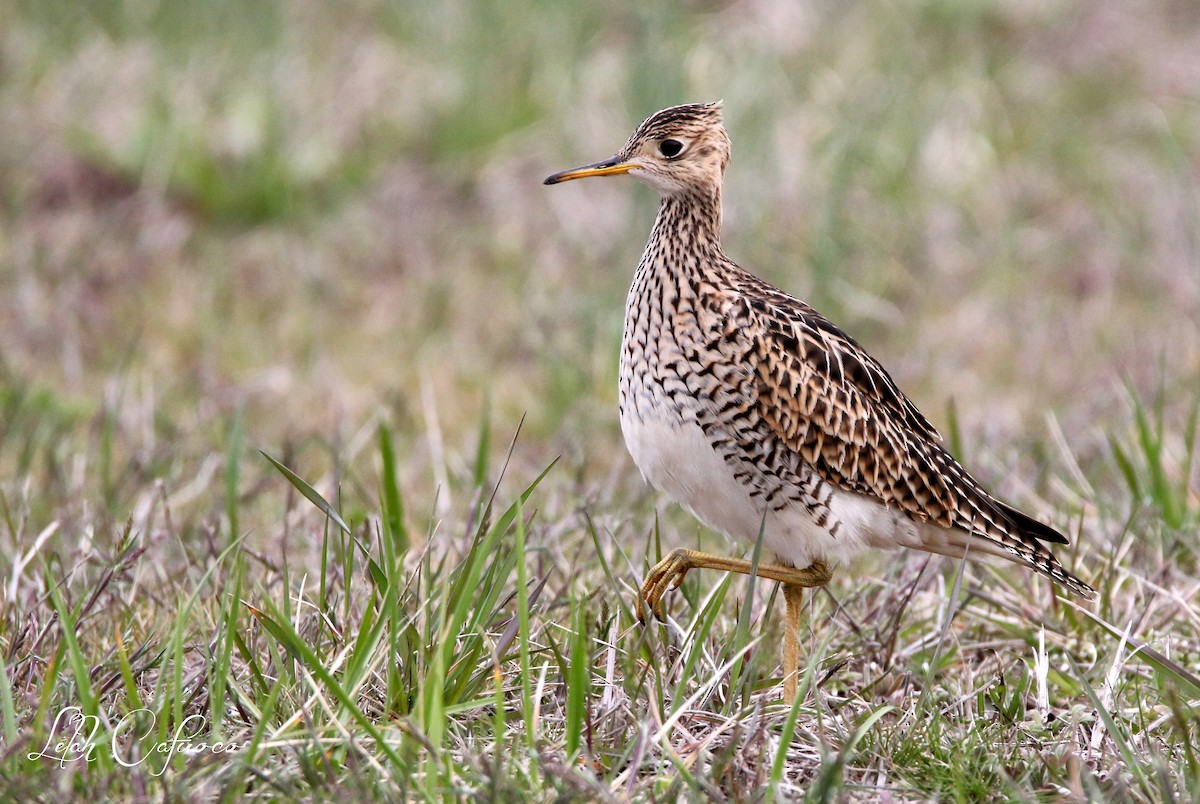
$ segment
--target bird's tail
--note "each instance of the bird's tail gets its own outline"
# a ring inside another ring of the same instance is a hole
[[[1065,587],[1075,595],[1090,600],[1096,597],[1096,589],[1066,570],[1058,560],[1041,542],[1068,543],[1066,537],[1050,527],[1001,503],[996,505],[1013,525],[1012,537],[1001,542],[980,534],[973,534],[958,528],[926,528],[923,549],[952,557],[997,556],[1032,568]]]

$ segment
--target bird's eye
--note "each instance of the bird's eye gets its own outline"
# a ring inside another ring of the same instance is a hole
[[[660,153],[667,158],[673,158],[679,155],[682,151],[684,147],[683,143],[678,140],[672,139],[665,139],[660,142],[659,147]]]

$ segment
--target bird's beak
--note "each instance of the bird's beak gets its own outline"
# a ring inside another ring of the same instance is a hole
[[[639,166],[636,163],[624,160],[618,155],[596,163],[568,170],[551,175],[544,180],[544,184],[551,185],[571,180],[590,177],[624,174]]]

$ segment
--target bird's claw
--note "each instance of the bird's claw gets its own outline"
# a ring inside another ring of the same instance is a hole
[[[645,606],[638,605],[638,619],[643,625],[646,621],[644,609],[648,608],[658,620],[665,621],[666,617],[663,609],[662,598],[667,591],[678,589],[682,584],[688,572],[692,568],[686,551],[678,550],[672,552],[650,570],[640,590],[640,597]]]

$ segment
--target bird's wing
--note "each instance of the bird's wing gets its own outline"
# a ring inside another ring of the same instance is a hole
[[[757,281],[731,295],[743,309],[738,316],[749,323],[743,334],[752,341],[756,371],[757,412],[764,423],[827,482],[865,495],[904,512],[910,518],[968,532],[1039,568],[1053,557],[1037,540],[1066,543],[1064,536],[992,498],[941,445],[939,433],[900,390],[884,368],[848,336],[812,308]]]

